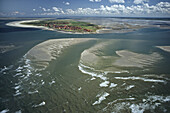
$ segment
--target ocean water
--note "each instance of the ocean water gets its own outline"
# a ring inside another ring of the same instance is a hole
[[[0,44],[1,48],[0,59],[0,112],[19,113],[40,113],[38,112],[47,113],[94,113],[143,113],[166,113],[170,112],[170,53],[155,47],[156,46],[170,46],[170,30],[166,29],[152,28],[146,28],[127,33],[92,34],[83,35],[77,34],[64,34],[52,31],[36,29],[27,29],[5,26],[5,23],[15,20],[1,20]],[[36,68],[34,63],[29,59],[25,55],[31,48],[40,43],[49,39],[59,39],[62,38],[95,38],[98,40],[93,40],[72,46],[66,49],[54,60],[50,62],[47,68]]]

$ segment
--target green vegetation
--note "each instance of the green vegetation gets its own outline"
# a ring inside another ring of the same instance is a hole
[[[61,31],[76,32],[82,32],[80,33],[87,32],[96,32],[97,29],[99,29],[101,28],[97,25],[85,22],[83,22],[72,20],[45,20],[41,21],[37,21],[35,22],[23,23],[29,25],[44,26],[50,28],[56,29]]]

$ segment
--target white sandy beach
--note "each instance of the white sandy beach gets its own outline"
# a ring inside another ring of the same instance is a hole
[[[44,29],[48,29],[46,27],[40,26],[26,25],[22,24],[25,23],[32,22],[41,21],[39,20],[21,20],[23,21],[18,21],[10,22],[5,25],[10,26],[17,27],[30,28],[35,28]]]
[[[42,21],[39,19],[35,20],[30,20],[18,21],[10,22],[5,25],[15,27],[29,28],[35,28],[49,30],[54,30],[43,26],[39,26],[29,25],[22,24],[25,23],[31,22]]]

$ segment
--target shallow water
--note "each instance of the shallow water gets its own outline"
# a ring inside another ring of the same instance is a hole
[[[39,112],[48,112],[52,113],[57,112],[64,112],[68,113],[73,112],[90,112],[92,113],[97,112],[101,113],[108,112],[124,113],[131,112],[135,113],[152,112],[162,113],[163,112],[168,113],[170,110],[170,69],[169,71],[170,63],[170,53],[166,52],[154,46],[161,46],[170,45],[170,41],[169,37],[170,31],[156,28],[146,28],[131,33],[115,34],[109,34],[71,35],[48,31],[39,30],[33,31],[21,31],[6,33],[7,32],[0,33],[1,40],[1,44],[7,45],[11,43],[19,48],[14,49],[0,55],[1,66],[0,75],[0,111],[19,112],[27,113],[32,112],[38,113]],[[67,38],[74,38],[97,38],[100,40],[93,40],[72,46],[64,50],[60,56],[56,60],[52,60],[47,68],[36,67],[25,55],[27,51],[37,44],[48,39]],[[85,51],[88,53],[87,58],[82,56]],[[95,59],[90,62],[88,62],[91,58],[92,53]],[[129,55],[131,56],[129,61]]]

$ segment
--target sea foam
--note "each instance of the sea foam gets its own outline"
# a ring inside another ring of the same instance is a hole
[[[42,102],[41,103],[37,105],[33,105],[32,107],[39,107],[45,105],[46,103],[44,101]]]
[[[109,81],[105,81],[101,83],[100,86],[101,87],[108,87],[108,86],[110,82]]]
[[[104,76],[104,73],[100,74],[95,73],[93,70],[94,69],[89,68],[89,67],[84,65],[80,63],[78,66],[79,69],[82,73],[90,75],[93,77],[95,77],[99,78],[103,80],[107,80],[107,77]],[[86,68],[87,70],[87,68],[92,70],[93,72],[85,70]],[[93,78],[92,80],[94,80]],[[85,68],[85,69],[84,70],[84,68]]]
[[[104,94],[99,97],[98,101],[95,101],[92,105],[100,104],[102,101],[106,99],[106,97],[110,95],[109,93],[105,92]]]
[[[126,90],[129,90],[133,88],[134,87],[136,87],[134,85],[130,85],[126,87]]]
[[[129,80],[142,80],[146,82],[159,82],[166,83],[166,81],[162,80],[158,80],[145,78],[132,76],[133,77],[113,77],[116,79]]]
[[[116,87],[118,85],[114,83],[111,83],[109,87],[110,88]]]
[[[9,112],[9,109],[5,109],[1,111],[0,112],[1,113],[5,113]]]

